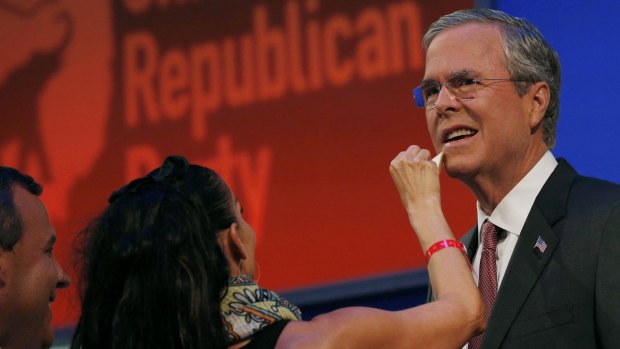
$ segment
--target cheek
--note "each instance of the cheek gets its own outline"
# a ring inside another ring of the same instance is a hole
[[[26,320],[34,333],[45,341],[53,339],[53,332],[51,328],[51,312],[48,305],[50,294],[54,287],[56,282],[55,269],[50,266],[53,264],[41,263],[26,273],[16,286],[14,297],[15,301],[13,305],[17,313],[24,315]]]
[[[500,119],[502,120],[497,120],[497,125],[495,125],[495,128],[503,130],[502,135],[507,138],[513,138],[511,139],[526,137],[530,136],[531,129],[529,125],[529,121],[527,117],[523,114],[516,112],[511,113],[507,113]]]
[[[506,119],[493,125],[493,129],[487,130],[492,132],[485,132],[485,136],[490,147],[489,149],[494,157],[514,157],[519,158],[523,156],[523,151],[526,150],[531,139],[530,129],[518,115],[506,115]]]
[[[438,139],[437,138],[437,117],[433,115],[432,116],[432,112],[427,112],[426,115],[426,121],[428,133],[435,148],[438,152],[441,147],[442,142]]]
[[[255,246],[257,238],[256,235],[256,234],[252,227],[248,224],[246,227],[247,230],[250,235],[251,239]]]

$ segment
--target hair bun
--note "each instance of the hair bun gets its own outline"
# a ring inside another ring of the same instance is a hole
[[[186,158],[182,156],[176,155],[167,156],[157,172],[152,176],[155,182],[173,182],[182,179],[187,172],[189,168],[189,164]]]
[[[176,190],[179,184],[189,169],[189,163],[185,157],[177,155],[173,155],[167,157],[159,168],[153,171],[146,176],[134,180],[112,193],[108,199],[108,203],[112,203],[122,196],[139,192],[145,187],[150,185],[159,184],[168,185]]]

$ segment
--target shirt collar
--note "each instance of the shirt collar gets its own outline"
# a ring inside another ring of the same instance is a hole
[[[481,227],[485,220],[489,220],[494,224],[504,230],[519,236],[536,198],[538,194],[547,180],[551,175],[558,163],[553,154],[549,151],[548,150],[533,168],[521,180],[502,200],[489,217],[480,207],[479,201],[477,205],[478,231],[481,232]],[[480,243],[480,234],[477,235]]]

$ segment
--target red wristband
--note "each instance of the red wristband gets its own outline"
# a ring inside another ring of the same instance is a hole
[[[437,252],[445,248],[452,247],[460,249],[468,260],[468,256],[465,247],[460,241],[454,240],[440,240],[435,243],[429,247],[425,254],[427,265],[432,255]]]

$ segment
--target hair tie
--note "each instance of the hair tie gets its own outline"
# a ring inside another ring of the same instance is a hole
[[[189,164],[186,158],[176,155],[169,156],[164,160],[157,173],[151,176],[155,182],[167,182],[172,183],[182,179],[187,172],[189,168]]]
[[[115,202],[118,198],[131,193],[135,193],[141,190],[145,186],[151,184],[157,184],[161,183],[165,184],[169,184],[176,189],[176,184],[180,182],[188,171],[189,167],[189,163],[185,157],[177,155],[167,156],[159,168],[153,171],[144,177],[136,179],[112,193],[108,200],[109,204]]]

